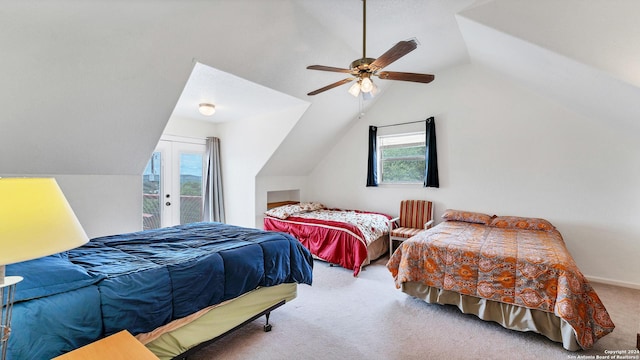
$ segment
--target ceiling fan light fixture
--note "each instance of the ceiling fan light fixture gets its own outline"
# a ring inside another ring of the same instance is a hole
[[[370,92],[362,92],[362,97],[364,101],[371,100],[378,92],[378,87],[373,82],[372,89]]]
[[[375,83],[373,83],[373,87],[370,93],[373,95],[376,95],[377,94],[379,89],[378,88]]]
[[[360,95],[361,88],[360,81],[359,81],[355,83],[349,88],[348,92],[355,97],[358,97],[359,93]]]
[[[372,91],[374,86],[373,82],[372,81],[369,77],[364,77],[361,81],[360,90],[364,93],[368,93]]]
[[[200,113],[205,116],[210,116],[214,114],[215,112],[215,105],[208,103],[200,103],[198,108]]]

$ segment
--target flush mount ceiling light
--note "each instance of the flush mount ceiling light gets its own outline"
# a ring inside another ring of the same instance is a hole
[[[199,106],[199,111],[202,115],[209,116],[213,115],[215,112],[215,107],[213,104],[207,103],[200,103]]]

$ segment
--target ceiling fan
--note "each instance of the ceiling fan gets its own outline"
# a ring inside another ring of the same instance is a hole
[[[348,69],[319,65],[310,65],[306,69],[345,73],[351,74],[352,76],[306,94],[312,96],[353,81],[358,81],[349,88],[349,93],[356,97],[361,93],[366,97],[370,97],[374,95],[377,90],[377,88],[371,79],[374,75],[381,79],[428,83],[434,80],[434,75],[428,74],[386,71],[380,71],[385,67],[417,48],[417,42],[413,39],[399,42],[377,59],[366,57],[366,0],[362,0],[363,4],[363,54],[362,58],[356,60],[351,63]]]

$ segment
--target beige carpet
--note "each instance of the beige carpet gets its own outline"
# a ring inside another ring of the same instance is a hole
[[[392,278],[385,266],[387,258],[381,258],[355,278],[350,270],[334,267],[320,261],[315,261],[313,286],[300,285],[298,289],[298,298],[273,312],[270,321],[273,325],[273,331],[266,333],[262,331],[263,317],[193,355],[189,360],[220,359],[481,359],[596,359],[596,355],[604,356],[607,350],[635,350],[636,334],[640,329],[640,291],[600,284],[593,284],[616,325],[616,329],[596,343],[594,349],[574,353],[564,350],[561,345],[537,334],[507,330],[494,323],[485,322],[472,315],[464,315],[455,307],[429,304],[408,296],[395,288]],[[640,359],[636,354],[627,359]]]

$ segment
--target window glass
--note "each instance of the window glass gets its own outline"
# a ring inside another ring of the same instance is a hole
[[[203,195],[202,191],[203,173],[203,154],[181,153],[180,156],[180,224],[185,224],[195,222],[202,221]]]
[[[378,158],[380,163],[378,167],[380,183],[385,184],[402,184],[423,183],[426,165],[425,154],[426,148],[424,131],[414,133],[387,135],[378,137]]]

